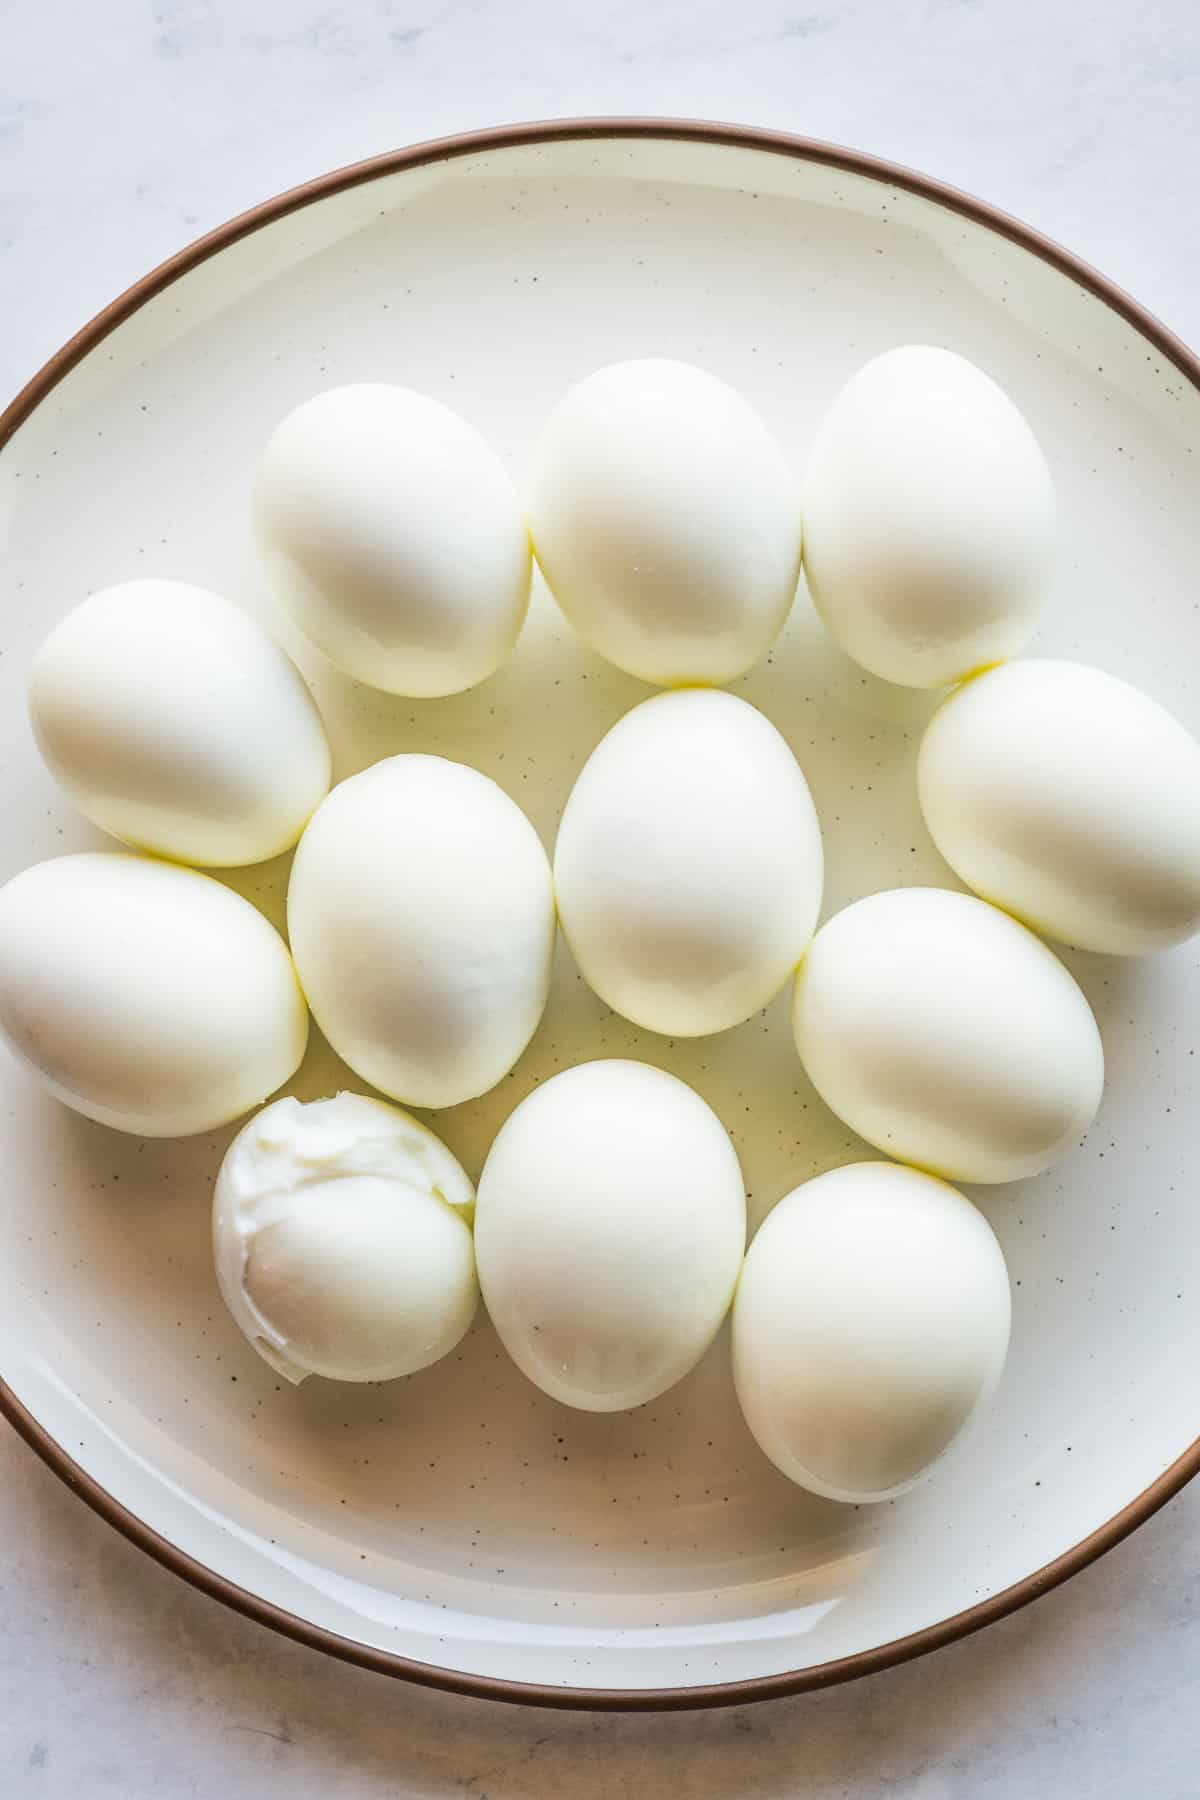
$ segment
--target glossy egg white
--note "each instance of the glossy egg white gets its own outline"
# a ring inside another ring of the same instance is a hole
[[[514,1110],[496,1138],[479,1180],[475,1228],[476,1255],[484,1300],[501,1341],[526,1376],[555,1399],[584,1411],[609,1412],[638,1406],[667,1390],[693,1367],[716,1334],[732,1298],[742,1260],[746,1228],[744,1187],[738,1160],[723,1125],[699,1095],[673,1076],[642,1063],[612,1059],[575,1066],[543,1083]]]
[[[698,1036],[735,1026],[766,1005],[792,974],[811,937],[821,904],[823,861],[820,828],[805,777],[784,739],[766,717],[746,702],[720,691],[695,689],[656,696],[624,715],[594,750],[575,783],[560,824],[553,864],[563,931],[588,983],[616,1011],[644,1028],[672,1036]]]
[[[964,883],[1046,935],[1092,951],[1129,955],[1158,950],[1183,941],[1200,929],[1200,745],[1161,705],[1114,675],[1066,661],[1026,660],[983,673],[945,700],[926,729],[918,762],[919,794],[925,821],[939,850]]]
[[[854,1131],[884,1153],[947,1178],[982,1183],[1005,1182],[1040,1173],[1077,1145],[1097,1112],[1105,1063],[1098,1029],[1087,1000],[1065,966],[1025,926],[973,896],[943,889],[907,888],[873,894],[832,917],[816,935],[796,979],[793,1009],[795,1040],[806,1072],[826,1104]]]
[[[260,545],[269,577],[282,604],[300,630],[339,668],[370,687],[414,697],[438,697],[472,688],[493,673],[513,650],[528,607],[532,565],[528,535],[516,491],[502,463],[475,428],[432,398],[398,386],[365,382],[327,391],[303,403],[282,421],[268,443],[258,475],[255,506]]]
[[[417,1106],[452,1106],[489,1090],[509,1072],[533,1034],[546,1003],[555,933],[555,912],[549,863],[538,836],[520,808],[494,782],[470,767],[434,756],[402,754],[380,762],[337,786],[315,813],[296,851],[288,892],[288,930],[297,970],[316,1019],[333,1047],[354,1072],[392,1098]]]
[[[865,364],[838,393],[817,430],[804,482],[805,570],[811,597],[834,639],[863,667],[888,681],[921,689],[943,686],[1020,652],[1031,636],[1052,581],[1055,507],[1049,470],[1032,432],[1011,399],[982,370],[947,349],[919,345],[896,348]]]
[[[84,600],[49,634],[35,657],[28,686],[31,720],[41,753],[52,774],[87,818],[129,845],[183,862],[225,867],[261,861],[291,848],[330,783],[330,751],[315,702],[294,664],[248,615],[216,593],[178,581],[145,579],[110,587]]]
[[[1010,1287],[1003,1253],[984,1215],[953,1187],[917,1171],[890,1163],[864,1162],[832,1170],[805,1183],[781,1200],[762,1224],[747,1254],[733,1311],[733,1367],[738,1398],[749,1428],[767,1457],[790,1479],[826,1498],[855,1503],[884,1501],[911,1489],[954,1444],[1000,1377],[1006,1357],[1011,1317]]]
[[[587,644],[621,669],[656,685],[726,682],[745,672],[766,653],[789,613],[800,573],[801,525],[798,486],[781,449],[762,419],[738,393],[711,374],[680,361],[645,359],[604,366],[569,390],[550,415],[536,449],[529,487],[530,529],[540,567],[556,599]]]
[[[184,1136],[218,1127],[260,1103],[294,1073],[305,1051],[309,1017],[287,949],[278,933],[250,903],[208,876],[165,862],[120,854],[69,855],[28,868],[0,889],[0,1031],[10,1047],[58,1099],[101,1124],[148,1137]]]
[[[213,1240],[216,1272],[223,1297],[241,1331],[266,1362],[295,1384],[314,1374],[344,1381],[379,1381],[407,1375],[436,1362],[457,1344],[471,1324],[478,1298],[470,1224],[475,1189],[454,1156],[428,1127],[384,1101],[350,1093],[308,1103],[284,1097],[256,1114],[233,1140],[221,1165],[214,1193]]]

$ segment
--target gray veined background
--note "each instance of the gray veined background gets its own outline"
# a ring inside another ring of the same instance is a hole
[[[823,136],[918,166],[1019,214],[1102,268],[1193,343],[1200,339],[1200,8],[1188,0],[586,0],[207,0],[0,0],[0,397],[4,400],[92,313],[154,263],[249,203],[333,166],[429,135],[524,118],[607,112],[709,116]],[[1106,1561],[1024,1614],[916,1665],[821,1695],[707,1715],[631,1718],[537,1713],[425,1693],[320,1658],[224,1611],[150,1563],[77,1503],[7,1430],[0,1430],[0,1793],[4,1800],[180,1800],[226,1794],[262,1800],[373,1800],[377,1797],[737,1800],[1198,1800],[1200,1619],[1197,1615],[1200,1485],[1186,1493]]]

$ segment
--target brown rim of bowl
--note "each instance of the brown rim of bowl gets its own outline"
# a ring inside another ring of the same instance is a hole
[[[208,1568],[140,1520],[79,1466],[0,1378],[0,1412],[65,1484],[131,1542],[201,1591],[289,1638],[368,1669],[441,1690],[550,1708],[622,1711],[678,1710],[740,1704],[815,1690],[882,1671],[950,1644],[1025,1606],[1089,1565],[1140,1526],[1200,1471],[1200,1437],[1146,1489],[1099,1528],[1048,1564],[984,1601],[924,1629],[856,1654],[778,1675],[690,1687],[639,1689],[562,1688],[470,1674],[425,1663],[341,1636],[275,1606]],[[338,169],[261,203],[213,230],[155,268],[98,314],[48,361],[0,415],[0,449],[71,369],[145,303],[193,268],[245,236],[313,202],[391,174],[474,153],[574,139],[648,138],[704,142],[757,150],[838,168],[920,196],[992,230],[1046,262],[1106,303],[1200,389],[1200,359],[1131,297],[1065,249],[1009,215],[938,180],[865,153],[785,133],[704,121],[616,117],[534,122],[458,134],[388,153]]]

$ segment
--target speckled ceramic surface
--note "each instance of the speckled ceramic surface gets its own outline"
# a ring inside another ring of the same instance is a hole
[[[769,1468],[733,1406],[725,1336],[677,1390],[629,1416],[574,1415],[528,1386],[481,1318],[459,1352],[423,1375],[377,1388],[281,1384],[244,1343],[219,1304],[208,1253],[210,1187],[228,1135],[172,1145],[118,1137],[55,1106],[6,1057],[0,1063],[6,1201],[0,1212],[0,1372],[36,1419],[119,1503],[211,1571],[342,1638],[467,1675],[582,1687],[685,1687],[800,1671],[929,1627],[1020,1581],[1094,1531],[1163,1473],[1195,1437],[1200,1240],[1191,1182],[1200,964],[1190,947],[1141,964],[1068,957],[1101,1020],[1110,1075],[1101,1113],[1084,1149],[1040,1181],[976,1194],[1001,1238],[1014,1280],[1014,1340],[1005,1382],[969,1442],[933,1484],[887,1507],[855,1510],[807,1498]],[[817,418],[842,380],[866,357],[905,340],[939,341],[975,359],[1010,390],[1048,450],[1061,499],[1062,566],[1037,647],[1121,672],[1200,728],[1193,445],[1200,399],[1175,367],[1102,302],[1026,250],[932,201],[836,168],[731,145],[620,139],[522,145],[389,175],[290,214],[206,261],[136,311],[63,380],[0,454],[7,606],[0,641],[0,873],[101,839],[73,815],[39,764],[25,720],[22,685],[34,645],[83,592],[130,575],[164,574],[222,589],[282,631],[254,566],[246,498],[257,452],[278,416],[321,386],[364,378],[408,382],[464,412],[519,472],[542,417],[565,385],[614,357],[667,354],[694,360],[739,386],[767,416],[799,470]],[[341,776],[396,750],[427,749],[477,764],[525,806],[548,845],[575,772],[603,732],[648,690],[585,653],[540,591],[513,662],[475,693],[429,704],[393,700],[340,681],[293,641],[328,719]],[[917,816],[912,764],[930,699],[871,681],[829,646],[803,594],[769,661],[734,687],[780,727],[806,769],[826,832],[828,913],[874,888],[951,881]],[[589,995],[561,947],[551,1005],[529,1052],[496,1092],[433,1121],[473,1174],[510,1108],[543,1076],[588,1056],[637,1055],[694,1082],[734,1133],[758,1219],[800,1179],[863,1153],[804,1082],[791,1042],[785,997],[738,1031],[682,1045],[636,1033]],[[356,1084],[317,1041],[292,1088],[307,1097]],[[281,924],[287,861],[232,878]]]

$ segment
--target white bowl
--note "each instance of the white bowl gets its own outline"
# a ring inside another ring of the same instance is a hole
[[[528,1385],[482,1318],[456,1355],[411,1379],[363,1389],[314,1380],[293,1392],[256,1358],[220,1305],[209,1258],[210,1187],[230,1132],[174,1144],[121,1138],[62,1109],[0,1057],[5,1177],[0,1222],[0,1402],[30,1443],[98,1510],[164,1563],[254,1617],[345,1658],[445,1687],[554,1704],[645,1707],[747,1700],[866,1673],[950,1640],[1031,1599],[1121,1538],[1200,1467],[1194,1371],[1200,1359],[1200,1226],[1194,1190],[1200,964],[1190,946],[1143,962],[1067,957],[1101,1019],[1110,1079],[1085,1147],[1039,1181],[976,1193],[1002,1241],[1014,1279],[1014,1337],[1006,1379],[968,1443],[928,1486],[893,1504],[856,1510],[805,1496],[767,1465],[736,1413],[724,1334],[694,1374],[660,1400],[625,1416],[572,1414]],[[1197,472],[1200,366],[1162,327],[1065,253],[976,201],[863,156],[772,134],[666,122],[604,121],[514,128],[418,147],[332,175],[236,219],[147,277],[63,349],[0,420],[0,531],[7,543],[0,690],[0,874],[102,839],[73,814],[38,761],[25,717],[24,682],[36,642],[86,591],[136,575],[166,575],[225,591],[282,630],[253,557],[247,492],[259,450],[282,414],[321,387],[360,379],[407,382],[464,412],[519,472],[541,420],[560,391],[606,360],[666,354],[696,361],[748,394],[800,468],[816,421],[841,381],[868,356],[906,340],[944,343],[977,361],[1015,396],[1048,452],[1061,500],[1062,565],[1036,648],[1118,671],[1200,727]],[[572,777],[603,732],[648,690],[587,654],[540,590],[514,660],[475,693],[417,704],[354,687],[292,639],[329,720],[339,776],[403,748],[474,762],[524,805],[549,845]],[[954,883],[919,822],[915,746],[935,698],[878,684],[829,645],[802,593],[776,651],[734,690],[765,709],[800,755],[825,825],[829,911],[896,882]],[[756,1217],[808,1175],[864,1154],[805,1083],[792,1048],[786,995],[742,1029],[678,1045],[626,1026],[587,991],[561,948],[547,1019],[512,1076],[487,1098],[436,1116],[436,1127],[474,1175],[501,1120],[540,1078],[585,1057],[633,1054],[692,1081],[734,1132]],[[286,860],[224,877],[281,923]],[[358,1086],[318,1042],[291,1088],[306,1097]]]

